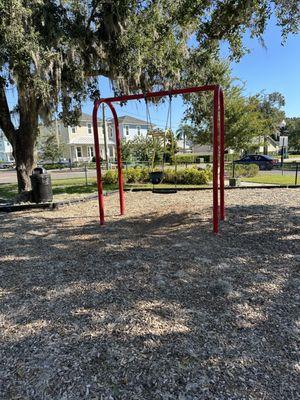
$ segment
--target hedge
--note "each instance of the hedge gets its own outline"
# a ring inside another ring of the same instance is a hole
[[[189,154],[176,154],[174,157],[176,161],[177,164],[194,163],[196,160],[197,155],[196,155],[192,153],[187,153]]]
[[[259,172],[259,166],[257,166],[256,164],[242,165],[238,165],[235,165],[235,177],[255,177]]]
[[[170,168],[165,169],[164,174],[164,178],[163,182],[166,183],[190,184],[199,185],[207,184],[211,181],[212,177],[211,167],[204,169],[198,169],[194,167],[189,168],[179,169],[175,174],[175,170]],[[127,170],[123,170],[124,178],[124,183],[149,183],[150,181],[149,171],[148,168],[128,168]],[[117,170],[107,170],[103,175],[103,183],[108,184],[116,184],[118,181],[118,174]]]
[[[61,169],[69,167],[68,166],[68,165],[57,163],[52,163],[54,164],[50,163],[52,164],[43,164],[42,167],[47,170]]]

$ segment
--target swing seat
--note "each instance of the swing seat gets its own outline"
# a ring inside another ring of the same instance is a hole
[[[156,171],[154,172],[150,172],[149,174],[150,180],[153,185],[158,184],[162,182],[164,178],[164,173],[161,171]]]
[[[169,188],[153,188],[152,193],[159,194],[173,194],[177,193],[177,189],[173,188],[175,189]]]

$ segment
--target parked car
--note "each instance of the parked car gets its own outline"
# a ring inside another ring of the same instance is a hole
[[[254,164],[258,165],[260,170],[269,170],[273,169],[274,165],[277,164],[278,160],[276,160],[269,156],[265,155],[245,155],[245,156],[238,160],[233,161],[236,164]]]
[[[15,166],[14,162],[13,162],[7,161],[9,162],[3,162],[1,163],[0,161],[0,169],[10,169],[15,167]]]

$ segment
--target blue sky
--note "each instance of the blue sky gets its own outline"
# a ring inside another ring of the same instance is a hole
[[[256,39],[250,39],[249,35],[245,35],[244,42],[251,52],[243,57],[239,63],[232,63],[232,75],[240,79],[245,82],[245,94],[253,94],[261,92],[268,93],[279,91],[285,96],[286,101],[286,105],[284,109],[288,117],[300,116],[300,35],[289,35],[284,46],[281,43],[281,39],[280,28],[276,26],[274,19],[272,19],[264,35],[265,47]],[[118,114],[122,115],[126,114],[145,119],[146,115],[144,104],[133,101],[128,103],[125,107],[117,107]],[[153,123],[163,128],[166,124],[167,106],[160,106],[157,108],[151,106],[151,119]],[[179,97],[174,99],[172,108],[173,112],[172,126],[174,130],[178,127],[184,111],[183,104]],[[103,97],[112,96],[113,94],[109,84],[106,79],[101,79],[100,84]],[[84,107],[85,112],[91,113],[92,109],[92,103],[87,103]],[[226,47],[222,46],[222,54],[226,55]]]
[[[287,117],[300,116],[300,35],[290,35],[283,47],[281,44],[280,30],[273,22],[268,28],[264,36],[266,49],[256,40],[246,39],[245,42],[250,49],[251,53],[243,57],[239,63],[232,64],[232,71],[233,75],[246,82],[246,94],[253,94],[262,91],[268,93],[278,91],[282,93],[285,97],[286,103],[285,110]]]

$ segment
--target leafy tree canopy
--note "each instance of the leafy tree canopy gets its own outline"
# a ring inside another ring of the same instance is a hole
[[[276,133],[278,129],[279,124],[284,117],[284,112],[281,110],[285,103],[283,95],[277,92],[269,94],[260,93],[252,96],[244,96],[244,86],[237,83],[235,78],[232,78],[229,63],[212,61],[207,75],[209,79],[213,76],[217,76],[220,83],[224,90],[225,102],[225,124],[226,128],[225,145],[237,151],[247,150],[253,147],[253,140],[263,142],[265,137]],[[213,105],[213,95],[210,93],[204,93],[200,95],[194,94],[185,97],[185,102],[187,107],[184,118],[184,122],[189,122],[192,126],[191,131],[194,143],[206,144],[212,142]],[[197,71],[191,73],[191,81],[195,82],[197,78]]]
[[[273,98],[277,93],[265,96],[260,94],[253,96],[247,96],[243,95],[243,88],[239,86],[231,86],[225,92],[225,125],[226,129],[225,142],[225,147],[234,149],[235,151],[247,150],[253,147],[253,139],[263,142],[265,137],[277,131],[280,122],[284,115],[279,106],[268,100]],[[189,107],[185,118],[194,121],[194,142],[204,144],[212,142],[212,111],[213,107],[212,96],[202,96],[189,101]]]
[[[63,146],[58,144],[57,140],[55,135],[53,134],[45,139],[45,141],[41,144],[40,149],[40,155],[42,156],[43,160],[49,160],[53,163],[60,160],[59,159],[63,156]]]
[[[178,140],[182,140],[186,142],[189,142],[193,140],[193,139],[197,134],[197,130],[194,125],[183,123],[182,122],[176,132],[176,139]]]
[[[205,83],[207,70],[214,64],[211,60],[218,56],[219,40],[228,41],[232,58],[239,59],[246,50],[242,42],[243,35],[248,28],[252,35],[261,38],[271,15],[275,14],[282,29],[283,41],[289,32],[296,32],[299,27],[299,0],[226,0],[222,1],[192,0],[109,0],[105,2],[98,0],[77,1],[73,0],[0,0],[0,127],[12,144],[17,167],[19,190],[28,189],[28,175],[34,162],[33,150],[38,134],[38,120],[42,119],[47,122],[59,104],[65,124],[75,125],[79,116],[82,102],[88,97],[92,99],[99,96],[97,76],[110,77],[116,92],[143,90],[155,86],[169,87],[184,82],[188,75],[187,70],[198,71],[198,84]],[[19,126],[13,126],[6,94],[12,87],[17,91],[17,107]],[[188,45],[191,34],[198,44],[192,49]],[[211,74],[214,84],[218,76]]]
[[[298,152],[300,152],[300,118],[298,117],[299,118],[293,117],[295,118],[287,118],[286,120],[287,124],[286,129],[288,134],[289,140],[289,148],[294,150]]]
[[[63,106],[63,115],[66,121],[70,118],[69,111],[73,110],[76,117],[82,101],[88,96],[94,97],[99,95],[95,78],[100,75],[109,77],[113,82],[116,90],[123,91],[148,88],[156,84],[166,86],[178,83],[187,65],[186,60],[190,58],[195,66],[206,65],[210,58],[210,51],[216,56],[220,40],[227,40],[230,46],[232,57],[238,59],[245,50],[241,39],[246,29],[250,29],[252,35],[261,38],[272,13],[276,14],[278,23],[282,28],[283,40],[289,32],[296,32],[299,27],[299,4],[298,0],[250,1],[239,1],[173,0],[153,1],[128,0],[100,1],[81,1],[1,0],[0,5],[0,60],[2,84],[9,85],[16,85],[20,96],[24,95],[32,102],[37,101],[36,110],[41,117],[46,117],[53,106],[61,101]],[[199,45],[197,49],[188,48],[188,40],[193,33]]]

